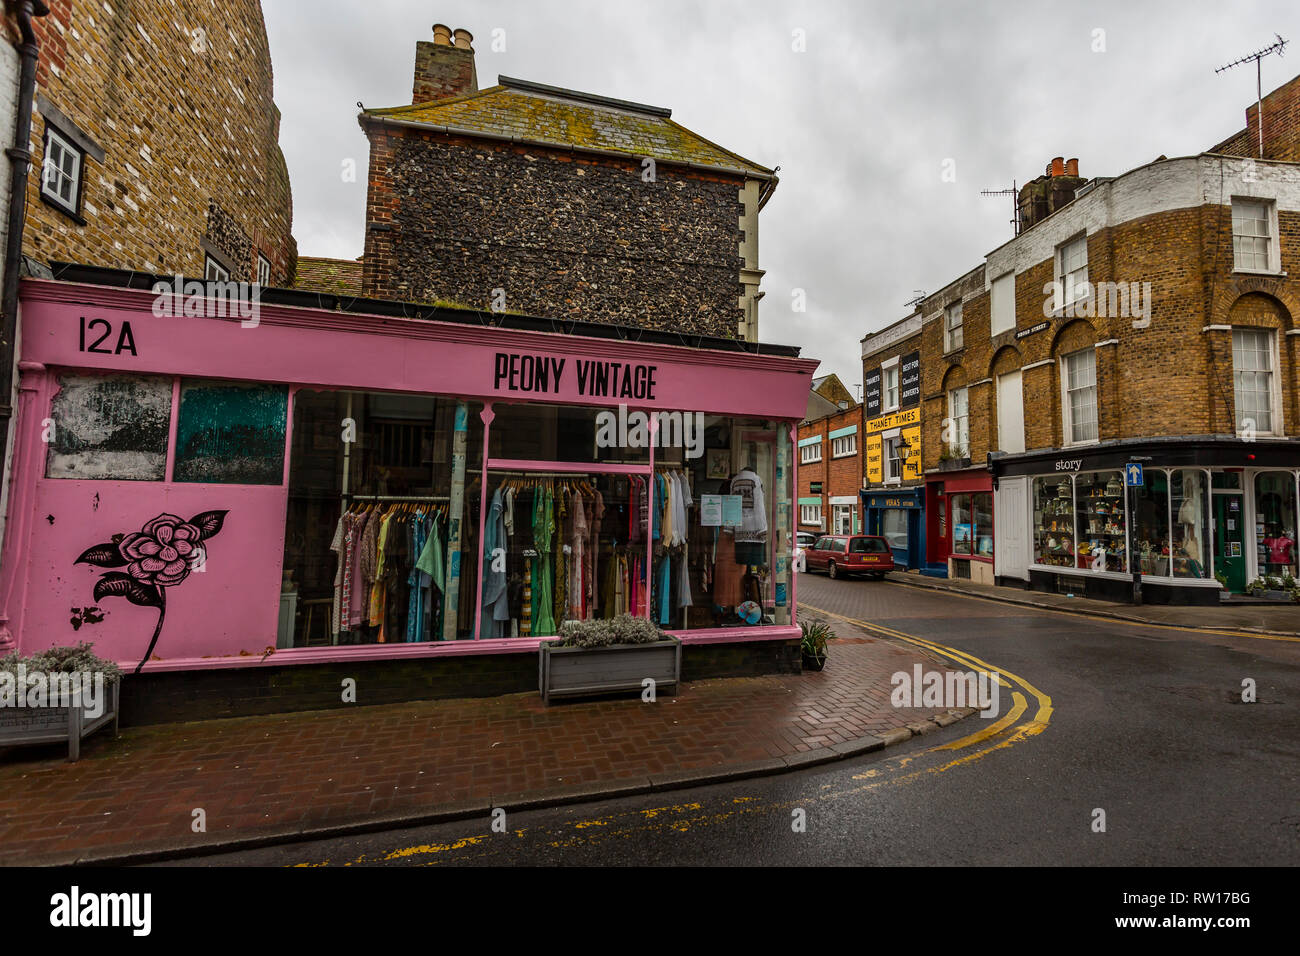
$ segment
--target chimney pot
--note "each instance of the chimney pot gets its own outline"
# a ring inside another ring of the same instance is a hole
[[[1065,175],[1064,157],[1056,157],[1051,161],[1049,174],[1053,177]]]
[[[434,41],[417,41],[411,104],[417,105],[476,92],[478,88],[474,52],[471,45],[472,35],[466,30],[454,30],[455,43],[452,42],[453,30],[444,24],[434,24]]]
[[[1066,161],[1065,171],[1067,176],[1075,177],[1079,177],[1078,162],[1078,158],[1072,158]]]

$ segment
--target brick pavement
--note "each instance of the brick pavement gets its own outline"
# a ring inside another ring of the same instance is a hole
[[[943,665],[913,648],[877,639],[842,623],[831,622],[837,633],[825,671],[793,675],[707,680],[684,684],[679,696],[647,704],[636,698],[568,702],[545,707],[536,693],[481,699],[448,700],[131,728],[115,740],[104,734],[86,740],[79,763],[67,764],[58,748],[0,751],[0,864],[52,863],[171,852],[373,824],[412,822],[459,811],[469,815],[546,798],[577,799],[575,788],[590,797],[682,778],[716,775],[749,767],[772,773],[800,760],[836,758],[827,748],[905,727],[939,711],[891,707],[889,675],[919,662],[939,669]],[[195,808],[205,811],[207,832],[193,833],[190,826]]]

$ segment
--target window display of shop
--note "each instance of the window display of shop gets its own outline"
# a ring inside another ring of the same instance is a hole
[[[567,621],[639,614],[690,642],[798,641],[790,563],[795,437],[816,362],[797,358],[797,349],[717,339],[685,347],[673,335],[641,331],[636,341],[605,327],[538,331],[539,319],[491,327],[454,310],[362,301],[331,309],[303,308],[299,294],[263,289],[260,322],[251,327],[223,318],[157,316],[149,289],[31,279],[24,284],[22,384],[7,551],[0,591],[0,643],[28,652],[81,639],[131,668],[164,671],[530,651]],[[130,325],[136,349],[83,351],[79,323],[92,312],[117,331]],[[141,277],[90,269],[100,281],[138,282]]]
[[[1220,589],[1243,594],[1249,581],[1270,575],[1297,574],[1296,518],[1300,495],[1299,454],[1285,442],[1207,442],[1170,451],[1169,447],[1130,443],[1125,450],[1102,450],[1079,458],[1050,459],[1042,453],[1000,457],[993,466],[1001,478],[1030,478],[1030,586],[1075,591],[1126,600],[1132,596],[1131,573],[1143,576],[1143,600],[1214,603]],[[1124,481],[1133,457],[1143,462],[1131,486]],[[1233,459],[1264,463],[1265,467],[1232,466]],[[1162,451],[1169,464],[1151,460]],[[1053,473],[1034,473],[1046,464]],[[963,504],[954,500],[954,516]],[[1271,461],[1293,467],[1270,467]],[[1065,575],[1076,575],[1070,586]]]
[[[972,556],[991,559],[994,551],[992,492],[987,492],[952,494],[949,498],[952,514],[952,556]]]
[[[1206,473],[1195,470],[1181,469],[1170,472],[1172,531],[1172,574],[1179,578],[1210,578],[1209,511],[1210,498]]]
[[[1033,480],[1035,563],[1055,567],[1075,567],[1076,561],[1074,516],[1075,512],[1072,482],[1070,478],[1041,477]]]
[[[1075,513],[1075,528],[1077,532],[1076,567],[1090,570],[1123,572],[1127,570],[1124,489],[1121,472],[1099,472],[1079,475],[1074,479]]]
[[[1292,475],[1286,472],[1266,472],[1255,476],[1255,514],[1254,519],[1258,576],[1263,577],[1271,576],[1282,578],[1289,574],[1294,578],[1300,578],[1300,554],[1297,550],[1297,497]]]

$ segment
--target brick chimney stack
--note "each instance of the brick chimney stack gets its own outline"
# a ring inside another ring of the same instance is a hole
[[[1042,175],[1021,187],[1018,199],[1021,232],[1030,228],[1073,200],[1077,189],[1087,181],[1079,175],[1078,158],[1067,159],[1058,156],[1053,158],[1046,166]]]
[[[453,30],[441,23],[433,26],[434,41],[417,41],[412,98],[412,104],[421,104],[475,92],[478,88],[471,32],[463,29]]]

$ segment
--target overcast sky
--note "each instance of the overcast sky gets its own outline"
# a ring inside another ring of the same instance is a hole
[[[759,323],[761,341],[801,346],[855,391],[861,379],[860,337],[906,315],[915,289],[931,292],[980,264],[983,256],[1011,236],[1009,200],[978,195],[1038,176],[1053,156],[1078,157],[1081,176],[1115,175],[1163,155],[1197,154],[1244,126],[1244,109],[1256,96],[1253,64],[1215,75],[1214,68],[1272,43],[1276,34],[1299,40],[1300,4],[1285,2],[1003,2],[700,0],[473,0],[264,0],[285,153],[294,190],[294,232],[302,255],[354,258],[362,253],[367,142],[356,121],[357,107],[409,104],[415,45],[438,21],[473,33],[480,88],[501,74],[671,108],[677,122],[765,166],[780,166],[780,186],[760,217],[760,266],[767,271]],[[1263,60],[1264,93],[1300,72],[1300,44]],[[342,182],[342,162],[357,160],[357,182]],[[807,312],[791,309],[795,289],[806,292]],[[956,181],[944,181],[945,160],[952,160]]]

